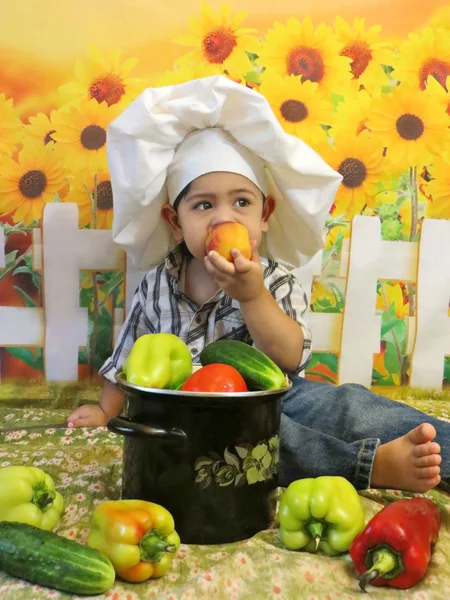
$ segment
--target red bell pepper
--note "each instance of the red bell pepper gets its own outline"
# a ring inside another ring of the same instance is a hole
[[[356,536],[349,550],[350,555],[360,575],[359,580],[360,587],[364,592],[368,583],[377,586],[389,586],[394,588],[407,589],[419,582],[426,574],[431,554],[431,549],[437,541],[440,527],[440,513],[436,504],[427,498],[415,498],[395,501],[385,507],[371,519],[363,531]]]

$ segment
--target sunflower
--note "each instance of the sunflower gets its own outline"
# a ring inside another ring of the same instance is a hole
[[[144,79],[127,77],[138,62],[138,58],[130,58],[122,62],[119,50],[113,50],[104,55],[93,45],[89,51],[87,62],[77,61],[74,72],[75,80],[59,87],[61,93],[66,102],[71,103],[75,100],[85,99],[89,100],[93,99],[100,103],[105,102],[109,107],[119,103],[124,107],[139,95],[145,86]]]
[[[446,78],[445,85],[445,89],[433,76],[429,76],[426,83],[426,88],[430,95],[435,98],[444,106],[447,113],[450,117],[450,75]]]
[[[49,118],[46,114],[42,113],[29,117],[29,124],[25,125],[24,132],[25,143],[28,147],[35,144],[36,148],[42,149],[48,144],[55,146],[56,143],[52,136],[55,131],[55,126],[53,123],[54,116],[56,111],[52,111]]]
[[[57,193],[64,187],[66,180],[63,165],[50,145],[38,151],[34,147],[22,149],[18,156],[17,162],[9,157],[4,157],[0,164],[0,214],[4,215],[14,213],[13,218],[14,223],[21,221],[27,226],[33,221],[41,218],[43,210],[45,204],[52,201]]]
[[[418,33],[410,33],[408,39],[401,44],[394,66],[392,77],[419,89],[424,91],[429,75],[433,76],[445,88],[447,78],[450,74],[450,37],[447,30],[428,27]]]
[[[99,103],[95,99],[82,101],[77,107],[73,106],[67,111],[58,111],[54,116],[53,120],[56,130],[52,135],[53,139],[60,144],[67,163],[75,173],[86,168],[93,174],[107,168],[106,149],[106,130],[108,125],[117,115],[119,111],[119,105],[109,108],[106,102]]]
[[[227,4],[222,4],[218,15],[208,4],[203,3],[201,7],[201,19],[190,16],[190,29],[191,33],[177,38],[174,43],[194,48],[194,50],[176,60],[175,64],[184,67],[189,66],[194,67],[201,63],[211,64],[226,71],[231,77],[242,77],[249,71],[253,69],[246,52],[257,53],[261,42],[254,36],[257,30],[238,27],[248,14],[244,11],[240,11],[231,16],[231,7]]]
[[[13,99],[8,99],[7,101],[5,94],[0,94],[0,154],[3,153],[10,155],[16,148],[16,144],[20,141],[23,125],[22,121],[19,118],[13,106]]]
[[[96,207],[97,205],[95,228],[100,229],[111,229],[113,217],[113,199],[110,175],[106,170],[97,172],[97,188],[95,191],[95,176],[86,169],[77,174],[71,182],[71,189],[65,200],[67,202],[74,202],[78,205],[79,211],[79,223],[80,227],[84,227],[93,221],[93,203],[96,194]]]
[[[158,78],[156,83],[157,87],[175,85],[202,78],[220,74],[224,74],[222,65],[201,63],[197,65],[185,67],[171,71],[167,71]]]
[[[365,124],[371,112],[372,100],[371,95],[365,90],[360,90],[355,94],[346,96],[344,101],[339,103],[337,107],[333,124],[329,133],[333,137],[345,133],[352,135],[359,135],[363,130],[367,128]]]
[[[260,89],[261,94],[265,96],[285,131],[300,138],[309,144],[314,145],[326,140],[326,133],[320,124],[329,124],[332,116],[332,104],[324,98],[323,93],[318,90],[318,84],[308,81],[303,82],[296,76],[280,76],[274,73],[269,73],[263,80]]]
[[[388,79],[381,65],[391,65],[395,56],[388,43],[379,41],[379,34],[382,26],[376,25],[365,31],[365,19],[354,18],[353,29],[342,17],[337,16],[335,20],[335,29],[340,48],[339,55],[349,57],[352,61],[350,67],[352,75],[351,86],[357,92],[361,86],[372,93],[388,84]]]
[[[450,219],[450,160],[444,160],[436,156],[433,160],[433,165],[428,168],[434,178],[428,185],[428,189],[431,199],[427,204],[425,210],[425,217],[430,218]]]
[[[295,18],[288,19],[287,26],[275,21],[273,29],[269,30],[262,45],[257,62],[269,71],[273,70],[280,75],[292,75],[299,76],[302,81],[308,80],[319,84],[319,88],[328,94],[341,89],[342,83],[350,81],[352,76],[350,69],[351,58],[339,55],[340,45],[330,27],[322,23],[315,29],[310,18],[306,17],[301,23]]]
[[[390,94],[373,100],[372,110],[367,123],[373,137],[379,140],[387,147],[387,155],[393,165],[403,169],[409,166],[421,166],[429,162],[433,154],[439,153],[449,138],[450,117],[446,114],[445,109],[436,98],[432,98],[428,93],[401,84]]]
[[[386,182],[391,179],[386,169],[386,160],[383,156],[382,148],[378,142],[372,139],[368,131],[364,131],[358,136],[343,135],[335,138],[335,150],[323,148],[323,156],[331,166],[343,176],[343,180],[336,197],[332,210],[332,214],[338,216],[345,214],[350,217],[361,212],[365,206],[373,206],[375,202],[375,196],[378,191],[377,183]]]

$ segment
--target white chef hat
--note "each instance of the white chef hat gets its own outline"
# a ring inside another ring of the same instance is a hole
[[[323,245],[322,230],[342,178],[313,150],[301,140],[284,132],[266,99],[255,91],[221,76],[213,76],[173,86],[147,89],[110,124],[107,133],[107,150],[114,205],[113,238],[129,255],[137,267],[144,268],[161,263],[173,241],[170,230],[159,214],[162,206],[167,201],[172,203],[187,184],[203,174],[219,171],[233,172],[246,176],[266,195],[271,194],[276,198],[276,208],[269,221],[269,230],[259,251],[261,255],[276,260],[290,269],[305,264]]]

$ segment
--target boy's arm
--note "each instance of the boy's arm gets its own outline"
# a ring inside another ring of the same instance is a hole
[[[110,417],[120,415],[123,409],[124,403],[124,394],[118,387],[106,379],[103,391],[99,404],[82,406],[76,409],[67,419],[68,427],[102,427],[106,426],[107,422]]]
[[[297,370],[302,361],[304,337],[300,324],[287,315],[280,307],[267,288],[258,298],[240,303],[240,311],[256,347],[268,356],[284,371],[292,372]]]

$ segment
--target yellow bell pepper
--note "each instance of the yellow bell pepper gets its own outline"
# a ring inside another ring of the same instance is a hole
[[[0,468],[0,521],[14,521],[29,524],[44,530],[51,530],[58,524],[64,505],[63,498],[55,489],[54,482],[50,476],[37,467],[18,466]]]
[[[118,576],[123,580],[134,583],[142,582],[148,579],[160,577],[167,573],[171,567],[172,561],[180,545],[180,539],[174,528],[174,521],[172,515],[164,508],[157,504],[141,500],[119,500],[115,501],[107,501],[97,506],[92,517],[91,529],[88,538],[88,545],[100,551],[110,559]]]

